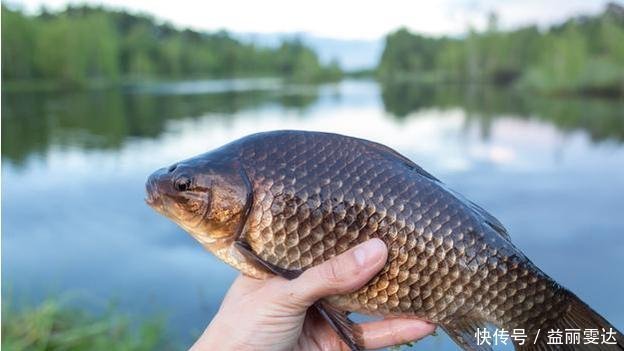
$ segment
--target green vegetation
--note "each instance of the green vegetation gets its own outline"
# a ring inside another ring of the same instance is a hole
[[[2,118],[1,143],[2,157],[19,164],[30,155],[45,155],[52,144],[61,148],[78,147],[85,149],[119,149],[131,138],[156,138],[165,130],[167,124],[181,119],[209,118],[217,123],[226,123],[236,113],[271,106],[292,110],[304,110],[317,100],[317,88],[298,91],[296,85],[280,85],[279,91],[271,90],[225,91],[221,92],[202,91],[214,87],[214,82],[202,82],[194,84],[191,91],[181,94],[178,89],[179,83],[149,84],[133,89],[109,89],[66,91],[22,91],[2,92]],[[148,89],[157,89],[157,93]]]
[[[417,82],[401,81],[382,85],[382,98],[385,109],[400,120],[426,109],[438,109],[443,110],[460,108],[466,112],[467,122],[478,126],[484,138],[488,139],[490,127],[496,119],[503,118],[533,119],[551,123],[563,132],[572,132],[582,130],[588,133],[592,140],[598,142],[607,140],[620,142],[624,141],[624,99],[617,99],[571,95],[554,98],[537,94],[533,94],[517,89],[498,89],[494,86],[488,85],[436,84],[421,84]]]
[[[611,3],[602,14],[592,17],[582,17],[571,19],[562,24],[543,31],[533,26],[510,31],[499,31],[496,16],[491,16],[487,30],[483,32],[470,31],[464,38],[436,38],[413,34],[404,28],[387,36],[385,48],[378,70],[379,77],[384,81],[396,81],[402,79],[412,79],[424,82],[447,82],[512,84],[518,87],[551,94],[562,94],[579,93],[624,96],[624,7]]]
[[[2,350],[13,351],[30,350],[34,351],[57,350],[101,350],[148,351],[168,348],[164,339],[164,327],[162,321],[146,321],[139,325],[132,325],[127,317],[112,312],[97,318],[81,310],[68,307],[54,300],[48,300],[35,307],[22,310],[14,310],[10,305],[3,302],[2,315]]]
[[[14,86],[79,85],[108,84],[126,80],[200,78],[278,76],[291,80],[308,82],[340,79],[341,71],[337,64],[322,65],[314,52],[298,40],[286,40],[277,48],[261,47],[239,41],[226,32],[208,33],[177,29],[167,23],[163,24],[146,15],[138,15],[96,7],[82,6],[69,6],[63,11],[52,13],[44,11],[37,16],[29,16],[17,10],[11,9],[2,4],[2,80]]]
[[[53,92],[4,92],[2,98],[2,158],[19,166],[31,157],[45,157],[52,146],[62,149],[79,148],[85,150],[115,150],[123,147],[133,139],[158,138],[172,122],[184,120],[209,120],[217,125],[231,123],[233,117],[249,111],[277,108],[281,110],[304,111],[318,102],[318,89],[299,89],[290,85],[274,90],[227,91],[218,93],[202,92],[177,93],[175,84],[158,85],[158,94],[149,91],[112,89]],[[586,130],[596,142],[605,140],[624,142],[624,99],[612,99],[578,96],[552,98],[515,89],[497,89],[491,85],[424,84],[408,81],[381,84],[384,109],[398,120],[409,118],[413,113],[428,109],[459,109],[466,110],[469,120],[486,130],[493,121],[501,116],[540,119],[553,124],[563,131]],[[154,88],[152,83],[145,86]]]

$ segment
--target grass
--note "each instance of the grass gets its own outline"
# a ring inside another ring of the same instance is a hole
[[[174,348],[167,344],[164,335],[164,324],[162,318],[142,321],[136,323],[127,316],[113,310],[101,315],[96,315],[74,307],[69,306],[53,299],[49,299],[33,307],[16,309],[10,304],[3,301],[1,330],[2,334],[1,348],[5,351],[12,351],[31,350],[35,351],[54,350],[119,350],[123,351],[166,350]]]

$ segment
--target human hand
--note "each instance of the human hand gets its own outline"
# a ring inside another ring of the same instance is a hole
[[[229,290],[218,312],[202,335],[192,347],[192,351],[220,350],[349,350],[346,346],[315,309],[307,309],[321,298],[331,295],[352,292],[367,283],[384,265],[387,259],[387,248],[380,239],[372,239],[349,250],[344,253],[306,271],[297,278],[290,281],[276,276],[262,281],[242,275],[238,277]],[[380,348],[404,343],[421,338],[435,331],[435,325],[421,320],[404,318],[393,318],[360,324],[364,346],[368,349]]]

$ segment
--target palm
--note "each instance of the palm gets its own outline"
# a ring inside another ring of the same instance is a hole
[[[303,351],[350,350],[347,346],[314,308],[308,308],[306,312],[293,314],[288,306],[289,302],[274,298],[275,294],[274,290],[282,278],[277,277],[266,280],[260,280],[240,275],[233,284],[224,301],[222,308],[235,307],[239,312],[248,308],[256,311],[253,319],[246,319],[246,323],[256,323],[256,340],[269,340],[268,344],[272,345],[271,350],[281,349],[286,350],[294,349]],[[391,318],[378,321],[365,323],[361,325],[366,348],[378,348],[402,343],[421,338],[433,332],[434,327],[418,320],[412,319]],[[255,345],[258,350],[261,345]]]

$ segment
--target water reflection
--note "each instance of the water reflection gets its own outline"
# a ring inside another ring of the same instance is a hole
[[[523,93],[509,89],[500,89],[476,85],[426,85],[404,82],[382,85],[382,96],[385,109],[398,118],[404,118],[413,112],[428,108],[460,108],[467,112],[468,118],[479,124],[484,137],[488,136],[493,119],[505,116],[527,119],[531,118],[546,121],[565,131],[582,130],[588,132],[593,141],[614,140],[620,142],[624,141],[624,100],[575,97],[547,97]]]
[[[77,147],[85,149],[118,149],[129,139],[136,137],[156,137],[165,131],[167,122],[182,119],[193,119],[209,114],[214,118],[229,119],[229,115],[267,105],[296,109],[305,109],[315,103],[319,96],[319,88],[312,86],[285,86],[274,80],[260,80],[254,81],[235,80],[229,81],[187,82],[164,84],[143,85],[122,89],[85,92],[4,92],[2,96],[2,157],[20,164],[28,155],[44,155],[51,145],[62,147]],[[469,121],[478,125],[483,137],[489,137],[493,119],[509,116],[514,118],[543,120],[565,131],[584,130],[595,141],[612,140],[624,142],[624,101],[618,100],[564,97],[549,98],[524,94],[515,91],[477,86],[440,85],[436,86],[405,83],[382,84],[382,99],[385,110],[398,119],[405,119],[412,113],[429,108],[446,109],[459,108],[466,112]]]
[[[141,86],[125,89],[79,92],[26,92],[2,93],[2,157],[20,164],[28,155],[45,155],[50,146],[75,147],[86,149],[118,149],[129,139],[136,137],[156,137],[164,131],[168,122],[180,119],[193,119],[208,114],[216,118],[228,119],[229,115],[245,110],[272,104],[295,109],[304,109],[316,100],[317,92],[314,87],[296,90],[277,90],[277,85],[268,83],[253,85],[221,80],[221,84],[206,84],[178,83],[154,86]]]
[[[165,87],[77,93],[4,93],[2,104],[2,292],[30,302],[48,295],[79,291],[91,301],[116,301],[122,310],[141,315],[163,311],[168,318],[171,333],[186,346],[209,321],[236,272],[207,254],[196,242],[168,220],[156,214],[143,203],[145,178],[155,169],[211,149],[248,134],[273,129],[302,129],[338,132],[384,143],[408,156],[449,185],[492,212],[507,226],[515,243],[538,265],[620,328],[624,325],[624,302],[619,297],[624,281],[612,278],[624,263],[624,221],[619,220],[624,209],[624,148],[622,140],[621,102],[581,101],[579,106],[553,101],[543,111],[558,111],[561,122],[528,108],[516,107],[514,93],[494,92],[459,99],[407,87],[391,91],[372,82],[350,82],[318,87],[256,87],[234,91],[190,91],[187,83],[167,94]],[[414,349],[455,350],[444,336],[418,343]],[[569,119],[567,110],[580,117]]]

